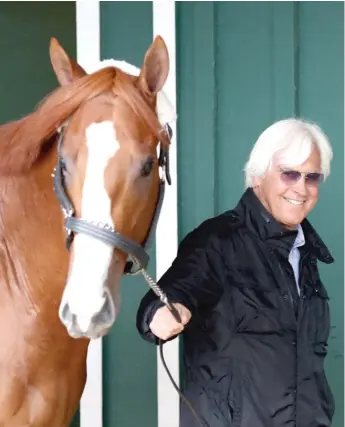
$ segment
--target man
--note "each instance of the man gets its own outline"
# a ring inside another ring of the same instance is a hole
[[[328,296],[318,272],[317,261],[329,263],[334,261],[327,248],[306,218],[318,201],[319,185],[329,176],[332,150],[327,138],[317,125],[298,119],[289,119],[275,123],[263,132],[255,144],[245,168],[246,191],[235,209],[206,221],[188,235],[181,244],[176,259],[159,283],[180,313],[183,325],[177,323],[168,310],[159,302],[151,291],[142,299],[137,318],[137,327],[144,339],[156,343],[158,338],[168,340],[183,332],[183,344],[185,371],[185,394],[207,427],[331,427],[334,408],[334,401],[324,373],[324,364],[330,327]],[[180,427],[198,426],[186,406],[182,405]]]

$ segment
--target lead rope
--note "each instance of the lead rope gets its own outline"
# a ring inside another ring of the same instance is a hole
[[[153,291],[167,307],[178,323],[182,323],[179,313],[177,310],[169,301],[166,294],[147,272],[145,269],[141,269],[140,271],[143,276],[150,287]],[[182,400],[186,404],[197,423],[200,427],[204,426],[200,418],[195,410],[191,404],[188,400],[183,394],[177,385],[170,372],[165,360],[163,352],[163,341],[159,338],[159,348],[161,360],[165,370],[173,386]]]

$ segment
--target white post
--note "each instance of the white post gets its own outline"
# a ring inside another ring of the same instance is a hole
[[[80,427],[103,427],[103,395],[102,372],[102,338],[90,342],[87,360],[87,381],[80,403]],[[80,65],[86,69],[92,66],[100,61],[100,2],[96,0],[76,0],[76,19],[77,53],[77,60]]]
[[[170,170],[172,181],[172,185],[166,187],[166,193],[157,228],[156,239],[156,267],[157,279],[159,279],[162,275],[170,266],[177,253],[178,245],[177,202],[176,133],[176,125],[174,123],[172,129],[174,135],[170,149]],[[163,1],[157,0],[153,2],[153,36],[162,36],[168,48],[170,61],[170,72],[166,83],[163,89],[170,101],[175,111],[177,112],[176,103],[176,52],[175,29],[175,1],[167,0]],[[164,369],[157,350],[158,398],[158,427],[179,427],[179,397],[176,391],[173,387]],[[179,340],[177,339],[165,344],[163,348],[167,365],[176,383],[179,384]]]

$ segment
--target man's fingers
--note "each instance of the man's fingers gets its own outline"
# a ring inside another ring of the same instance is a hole
[[[157,310],[149,326],[152,332],[159,338],[166,340],[182,332],[186,324],[190,321],[191,315],[190,311],[187,308],[180,304],[177,303],[173,305],[179,312],[182,324],[178,322],[173,315],[167,307],[163,307]]]

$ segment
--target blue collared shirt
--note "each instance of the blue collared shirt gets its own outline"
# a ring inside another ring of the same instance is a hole
[[[298,225],[298,233],[296,237],[295,241],[289,255],[289,261],[293,269],[296,282],[296,283],[298,294],[300,294],[299,279],[299,270],[300,252],[298,248],[304,245],[305,243],[305,239],[303,231],[301,225]]]

